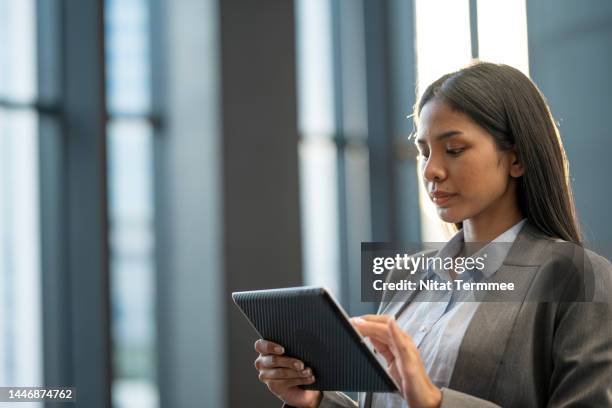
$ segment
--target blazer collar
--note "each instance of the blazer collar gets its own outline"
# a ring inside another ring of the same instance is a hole
[[[538,266],[542,264],[545,257],[545,253],[544,249],[555,240],[544,234],[528,220],[519,233],[506,258],[503,263],[504,265],[523,266]]]
[[[528,219],[524,224],[511,247],[499,270],[491,276],[490,282],[510,282],[511,280],[507,278],[508,274],[512,274],[513,269],[508,269],[508,266],[538,266],[543,263],[545,254],[544,248],[554,240],[541,233]],[[419,291],[401,291],[378,313],[393,314],[396,320],[414,298]],[[418,278],[418,274],[407,278]],[[512,281],[516,281],[515,275],[509,275],[513,277]]]
[[[511,333],[514,321],[522,305],[532,281],[535,276],[539,266],[544,262],[546,254],[546,248],[555,241],[543,234],[531,223],[527,222],[517,237],[501,267],[491,278],[488,282],[514,282],[515,290],[512,296],[512,301],[485,301],[480,303],[463,337],[449,386],[450,388],[486,399],[491,393],[498,367],[502,359],[506,342]]]

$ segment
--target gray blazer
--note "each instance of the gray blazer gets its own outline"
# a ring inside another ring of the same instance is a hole
[[[516,286],[512,301],[482,302],[470,323],[461,344],[449,387],[442,389],[442,407],[560,407],[573,406],[596,407],[612,407],[612,266],[608,260],[590,251],[571,246],[586,259],[583,267],[577,268],[568,276],[559,276],[558,271],[569,269],[563,263],[567,260],[557,252],[556,241],[544,236],[528,221],[520,232],[502,266],[492,277],[492,281],[515,282]],[[359,393],[359,405],[342,393],[325,392],[320,408],[356,407],[371,408],[371,393]],[[398,292],[392,303],[384,296],[378,312],[398,316],[416,293]],[[554,286],[554,301],[535,301],[550,298]],[[396,275],[391,280],[404,278]]]

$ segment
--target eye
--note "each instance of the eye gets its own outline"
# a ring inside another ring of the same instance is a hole
[[[446,151],[449,155],[454,156],[458,156],[466,149],[462,148],[453,148],[455,149],[448,148]]]

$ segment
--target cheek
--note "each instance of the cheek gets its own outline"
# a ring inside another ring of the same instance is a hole
[[[457,162],[452,170],[454,177],[454,184],[464,199],[471,200],[483,201],[503,193],[507,182],[507,177],[501,164],[499,164],[497,157],[484,161],[481,155],[480,159],[468,160],[461,162]]]
[[[462,197],[467,198],[474,194],[478,189],[478,184],[482,181],[483,173],[486,169],[476,161],[470,160],[471,161],[466,160],[464,161],[457,161],[449,168],[453,186],[456,188]]]

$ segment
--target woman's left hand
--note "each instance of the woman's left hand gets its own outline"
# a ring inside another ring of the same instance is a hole
[[[350,319],[357,330],[364,336],[369,337],[378,352],[382,354],[388,365],[388,371],[399,386],[403,397],[408,403],[411,408],[439,408],[442,400],[442,392],[431,381],[425,369],[415,344],[410,336],[400,329],[393,317],[385,315],[365,315]]]

